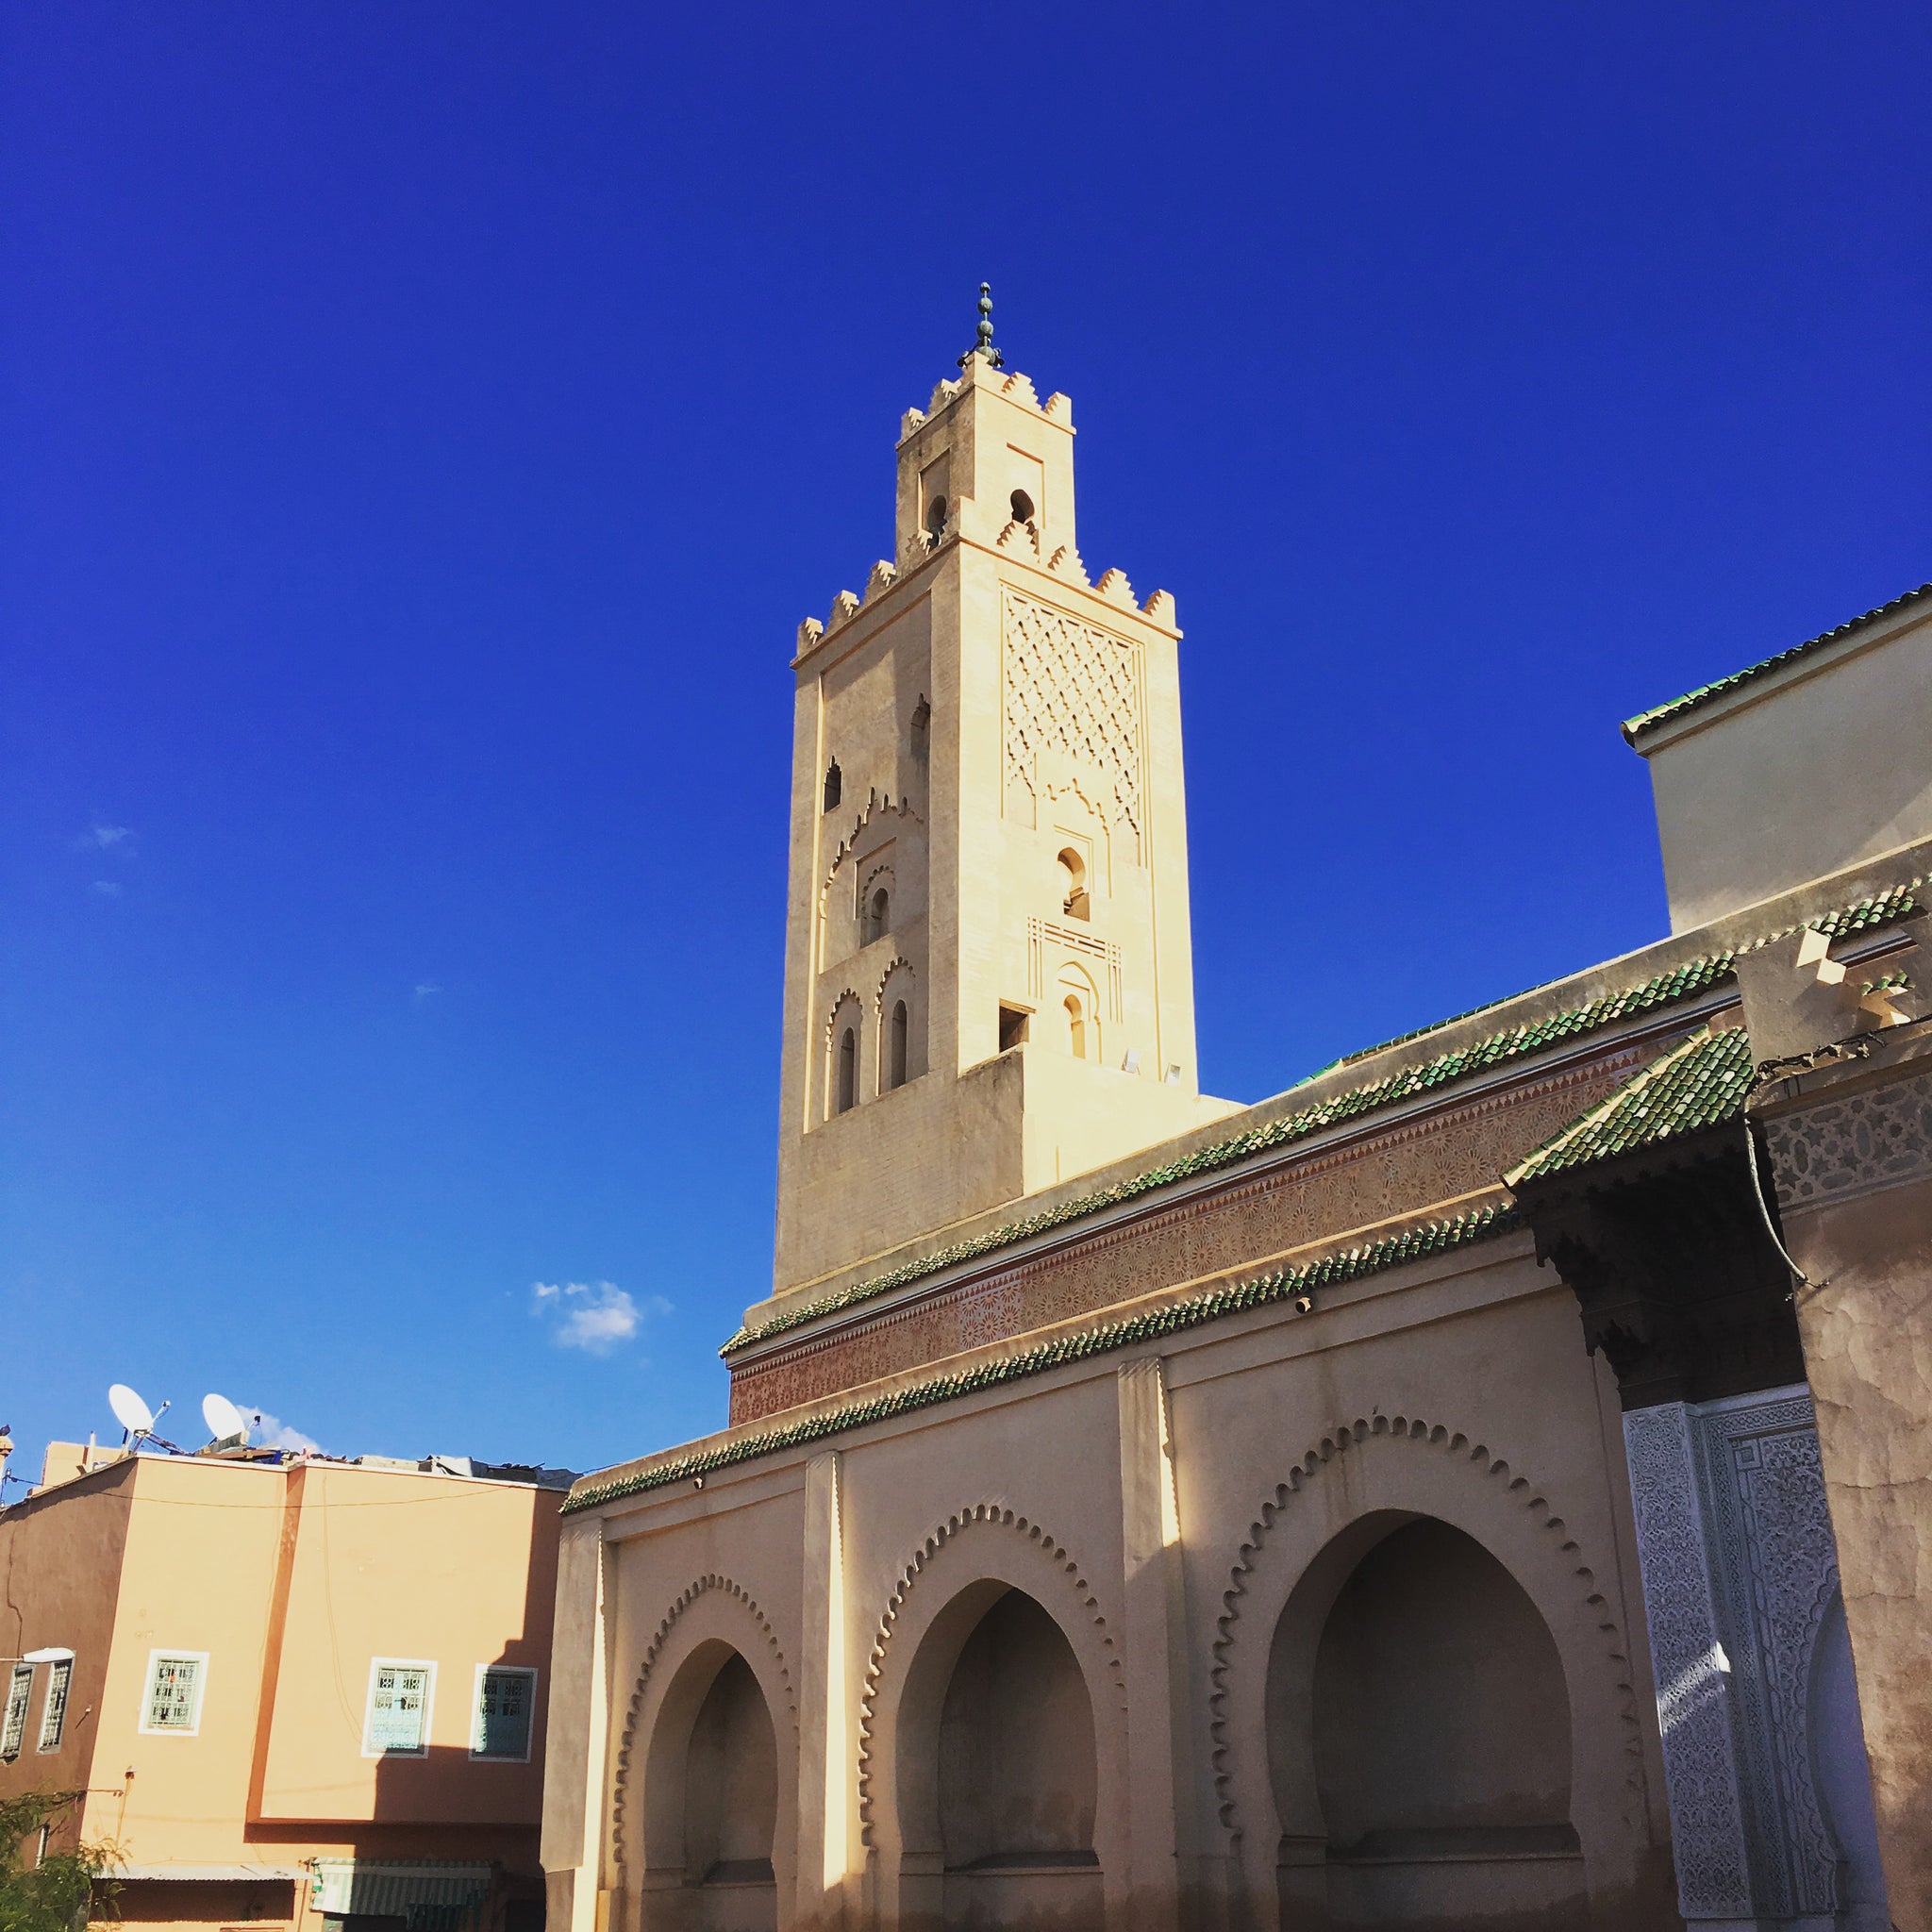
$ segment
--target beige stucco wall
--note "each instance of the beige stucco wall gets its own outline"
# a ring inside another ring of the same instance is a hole
[[[1637,736],[1637,747],[1649,764],[1674,932],[1684,931],[1820,876],[1932,836],[1932,608],[1922,602],[1890,617],[1855,626],[1848,636]]]
[[[1335,1548],[1354,1536],[1362,1550],[1408,1516],[1435,1517],[1474,1538],[1534,1604],[1561,1662],[1570,1733],[1574,1856],[1462,1874],[1521,1891],[1520,1905],[1627,1926],[1673,1924],[1668,1846],[1614,1392],[1579,1346],[1574,1302],[1514,1239],[1328,1292],[1317,1313],[1238,1316],[1175,1340],[1162,1357],[1108,1357],[922,1412],[596,1509],[615,1593],[600,1886],[623,1932],[670,1924],[688,1875],[644,1850],[655,1807],[673,1801],[682,1773],[676,1751],[652,1757],[653,1724],[688,1660],[719,1642],[741,1652],[768,1689],[791,1807],[781,1816],[776,1924],[862,1926],[911,1924],[935,1905],[940,1867],[900,1811],[937,1751],[931,1699],[918,1684],[923,1646],[958,1641],[946,1619],[991,1582],[1024,1589],[1055,1618],[1082,1665],[1099,1756],[1094,1836],[1108,1925],[1168,1925],[1236,1903],[1258,1924],[1277,1924],[1276,1844],[1285,1827],[1268,1761],[1267,1672],[1278,1624],[1297,1590]]]

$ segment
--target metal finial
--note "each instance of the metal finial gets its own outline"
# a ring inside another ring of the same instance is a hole
[[[974,354],[983,355],[993,368],[1003,367],[1001,352],[993,344],[992,306],[990,284],[983,281],[980,285],[978,304],[979,319],[974,346],[958,359],[963,368]]]

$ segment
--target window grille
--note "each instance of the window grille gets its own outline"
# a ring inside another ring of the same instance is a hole
[[[0,1735],[0,1759],[10,1761],[18,1757],[22,1748],[34,1672],[32,1665],[17,1664],[12,1671],[4,1721],[4,1735]]]
[[[197,1729],[204,1658],[199,1657],[156,1653],[152,1659],[143,1729],[150,1732],[170,1731],[192,1732]]]
[[[72,1660],[58,1660],[52,1665],[43,1707],[37,1748],[42,1753],[56,1751],[61,1743],[72,1668]]]
[[[373,1667],[365,1750],[370,1755],[404,1753],[422,1756],[427,1749],[429,1701],[435,1666],[427,1663],[376,1659]]]
[[[486,1666],[479,1669],[472,1750],[473,1757],[522,1760],[529,1757],[536,1671],[520,1667]]]

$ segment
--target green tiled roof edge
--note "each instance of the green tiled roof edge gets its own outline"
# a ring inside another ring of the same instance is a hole
[[[1523,1224],[1514,1204],[1498,1203],[1444,1220],[1432,1221],[1374,1242],[1061,1337],[994,1361],[852,1404],[573,1492],[562,1507],[566,1514],[705,1474],[709,1472],[1050,1371],[1058,1367],[1196,1327],[1224,1316],[1300,1298],[1319,1289],[1362,1278],[1411,1261],[1502,1236]]]
[[[1719,695],[1756,680],[1872,622],[1906,608],[1932,594],[1932,583],[1924,584],[1801,643],[1626,720],[1622,727],[1625,740],[1634,745],[1641,734],[1665,721],[1691,709]]]
[[[1740,948],[1700,957],[1643,983],[1531,1024],[1511,1028],[1208,1146],[1087,1196],[1083,1195],[901,1265],[734,1334],[718,1352],[726,1358],[745,1348],[942,1271],[1187,1178],[1213,1172],[1462,1077],[1631,1017],[1698,995],[1724,977]],[[1916,879],[1809,922],[1833,939],[1889,922],[1913,908],[1913,891],[1924,881]],[[1764,935],[1752,947],[1779,935]]]
[[[1740,1118],[1756,1074],[1748,1036],[1742,1025],[1698,1033],[1636,1074],[1606,1100],[1572,1123],[1504,1176],[1510,1188]]]

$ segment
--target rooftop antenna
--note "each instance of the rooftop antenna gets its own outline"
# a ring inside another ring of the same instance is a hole
[[[171,1404],[164,1400],[159,1411],[154,1411],[130,1386],[116,1383],[108,1390],[108,1404],[124,1429],[124,1447],[138,1451],[142,1440],[153,1440],[158,1446],[171,1449],[175,1446],[155,1435],[155,1428],[160,1415],[166,1413]]]
[[[208,1447],[214,1450],[246,1447],[250,1426],[247,1419],[236,1405],[219,1393],[210,1392],[204,1397],[202,1412],[210,1436]]]
[[[979,318],[974,346],[959,358],[959,364],[963,369],[974,354],[984,356],[991,367],[1003,368],[1003,358],[999,350],[993,345],[992,307],[990,285],[982,280],[978,302]]]

